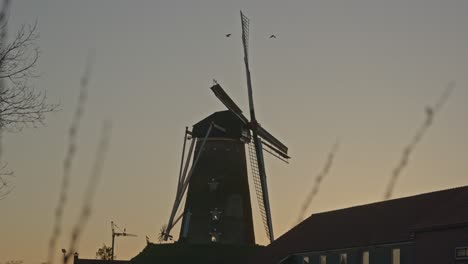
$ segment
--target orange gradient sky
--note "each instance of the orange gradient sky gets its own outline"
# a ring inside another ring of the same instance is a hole
[[[104,118],[113,120],[111,143],[100,184],[97,189],[92,215],[80,242],[80,256],[93,258],[97,248],[111,240],[110,221],[114,221],[129,232],[138,234],[138,238],[117,238],[116,254],[119,259],[130,259],[145,247],[145,234],[155,241],[160,227],[167,222],[175,194],[184,129],[214,112],[225,108],[209,90],[214,77],[245,112],[248,106],[241,44],[240,9],[251,19],[250,42],[251,67],[257,118],[262,125],[289,146],[292,159],[289,166],[267,155],[266,161],[273,219],[276,237],[295,225],[302,203],[334,142],[339,138],[341,145],[331,170],[307,214],[382,200],[386,186],[403,150],[423,121],[425,107],[434,103],[451,80],[457,82],[456,90],[415,152],[396,186],[394,198],[468,184],[468,121],[468,1],[460,0],[319,0],[309,1],[251,0],[247,1],[189,0],[99,0],[66,1],[60,0],[16,0],[12,3],[9,26],[11,35],[21,24],[38,22],[41,55],[37,69],[41,75],[33,82],[37,89],[47,89],[49,102],[61,104],[62,111],[48,115],[45,126],[4,135],[4,159],[15,172],[15,191],[0,203],[0,262],[17,259],[37,264],[45,261],[62,175],[62,164],[67,144],[67,133],[78,97],[80,79],[90,50],[96,54],[89,89],[89,96],[78,136],[78,151],[73,165],[69,203],[65,207],[64,230],[58,244],[57,259],[61,254],[60,249],[68,247],[71,230],[78,216]],[[255,230],[258,243],[267,243],[253,196]],[[278,39],[269,39],[270,34],[276,34]]]

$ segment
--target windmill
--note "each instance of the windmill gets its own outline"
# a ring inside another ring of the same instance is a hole
[[[123,236],[126,237],[137,237],[137,235],[128,233],[126,232],[126,228],[123,229],[123,232],[112,220],[111,223],[112,237],[111,256],[111,260],[114,260],[114,247],[115,237]],[[115,229],[118,229],[122,232],[116,232]]]
[[[287,147],[272,135],[258,123],[255,113],[248,55],[249,19],[241,13],[242,37],[249,103],[250,120],[243,115],[242,111],[216,81],[211,88],[216,97],[227,107],[227,111],[216,112],[194,125],[191,132],[186,127],[176,197],[166,229],[161,232],[165,241],[169,238],[170,231],[178,221],[182,219],[179,240],[195,243],[219,242],[234,244],[255,244],[252,215],[247,174],[247,163],[245,145],[249,143],[249,155],[253,179],[261,215],[268,239],[273,242],[274,236],[263,152],[264,150],[285,162],[289,159]],[[185,204],[183,212],[176,216],[185,195]],[[187,141],[191,142],[184,165],[184,159]]]

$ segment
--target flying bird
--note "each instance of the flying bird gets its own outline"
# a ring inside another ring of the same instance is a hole
[[[275,38],[276,39],[277,38],[276,35],[272,35],[269,37],[270,39]]]
[[[232,34],[226,34],[225,36],[229,38],[231,35]]]

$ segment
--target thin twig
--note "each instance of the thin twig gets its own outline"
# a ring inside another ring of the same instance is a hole
[[[63,264],[67,263],[69,259],[74,253],[76,251],[79,239],[88,220],[91,214],[92,210],[92,203],[100,178],[102,174],[103,166],[108,149],[111,135],[112,126],[110,121],[104,121],[100,141],[97,149],[93,167],[92,170],[90,179],[88,181],[87,187],[85,193],[84,200],[80,215],[78,221],[75,225],[73,230],[69,248],[68,252],[65,257]]]
[[[7,36],[7,17],[9,9],[10,1],[8,0],[4,0],[3,5],[0,11],[0,51],[3,51]],[[10,186],[4,178],[4,176],[10,176],[13,174],[6,170],[6,163],[0,170],[0,201],[6,198],[8,194],[10,194],[13,188],[7,188]],[[0,165],[2,164],[3,154],[3,130],[4,124],[0,118]],[[3,96],[4,90],[5,92],[4,80],[0,78],[0,101]],[[0,61],[0,71],[2,71],[4,66],[4,62]],[[0,103],[0,110],[3,104],[3,99]]]
[[[320,189],[321,184],[323,180],[328,174],[333,164],[334,158],[338,150],[339,146],[339,141],[336,141],[328,155],[326,162],[320,173],[316,176],[313,188],[312,189],[308,194],[302,205],[300,213],[298,217],[298,223],[302,221],[307,210],[307,209],[310,205],[318,193]]]
[[[401,159],[393,171],[389,182],[387,186],[386,191],[384,195],[384,200],[390,199],[393,193],[396,183],[405,167],[406,168],[410,161],[410,157],[412,153],[423,138],[426,133],[433,123],[435,116],[442,108],[445,104],[449,98],[455,87],[455,83],[451,82],[446,88],[435,104],[431,107],[426,107],[425,112],[425,119],[408,145],[404,148]]]
[[[94,59],[94,56],[89,55],[88,58],[85,70],[80,82],[81,87],[77,105],[71,125],[69,129],[69,138],[67,150],[65,158],[63,162],[63,172],[62,183],[58,203],[55,212],[55,218],[52,235],[49,242],[48,264],[53,264],[53,258],[56,248],[56,244],[61,232],[61,228],[63,213],[68,197],[68,191],[70,183],[70,177],[73,161],[76,153],[77,145],[77,136],[88,95],[88,84]]]

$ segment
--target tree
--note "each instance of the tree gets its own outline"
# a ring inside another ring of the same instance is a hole
[[[45,114],[56,110],[58,105],[46,103],[46,92],[37,89],[32,85],[31,80],[38,76],[35,71],[40,54],[37,42],[39,35],[37,31],[37,24],[21,26],[14,37],[10,40],[7,39],[7,25],[8,27],[7,13],[10,1],[4,0],[3,7],[0,14],[0,102],[0,130],[5,131],[16,131],[20,130],[24,127],[35,126],[38,124],[42,124],[45,118]]]
[[[2,134],[6,131],[18,131],[25,127],[34,127],[39,124],[43,124],[45,118],[45,114],[57,110],[58,105],[54,104],[48,104],[46,101],[46,93],[35,88],[31,81],[34,78],[38,76],[35,71],[40,54],[37,42],[39,35],[37,31],[37,23],[30,25],[22,25],[15,35],[9,40],[7,36],[8,22],[8,11],[11,0],[3,0],[3,5],[0,10],[0,200],[6,197],[13,189],[9,181],[13,173],[7,168],[7,164],[2,162],[3,153],[1,144]]]
[[[105,260],[112,260],[112,248],[107,246],[104,243],[103,246],[101,248],[100,247],[96,253],[96,259]]]
[[[13,172],[11,171],[7,168],[7,164],[5,164],[1,167],[0,168],[0,200],[4,199],[13,189],[9,182],[9,179],[13,176]]]

